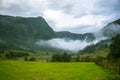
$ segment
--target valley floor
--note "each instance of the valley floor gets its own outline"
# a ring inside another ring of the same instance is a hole
[[[12,61],[0,61],[0,80],[110,80],[108,79],[110,74],[108,71],[106,71],[100,67],[95,64],[96,63],[88,62],[77,62],[63,63],[53,62],[55,63],[51,62],[28,62]]]

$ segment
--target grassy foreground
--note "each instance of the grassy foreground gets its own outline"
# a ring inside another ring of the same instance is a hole
[[[101,68],[93,63],[89,63],[85,62],[77,63],[72,62],[70,63],[55,63],[47,62],[49,63],[41,62],[27,62],[11,61],[0,61],[0,80],[108,80],[107,78],[109,74],[109,73],[105,71]]]

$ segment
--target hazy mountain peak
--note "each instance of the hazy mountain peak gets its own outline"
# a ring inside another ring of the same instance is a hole
[[[120,19],[117,20],[112,22],[106,25],[101,31],[102,31],[104,36],[108,37],[112,37],[116,35],[116,34],[120,34]]]
[[[120,19],[108,24],[100,31],[95,33],[91,33],[79,34],[73,33],[66,31],[55,32],[47,23],[44,18],[40,17],[17,17],[2,15],[0,15],[0,47],[3,48],[8,48],[15,49],[34,50],[34,49],[39,50],[43,49],[45,47],[40,47],[35,44],[36,43],[42,40],[45,41],[43,45],[47,46],[46,43],[47,41],[47,45],[49,42],[49,46],[48,47],[57,47],[57,45],[64,47],[60,49],[67,49],[76,50],[77,48],[77,51],[84,48],[85,46],[99,42],[101,40],[107,39],[105,38],[107,37],[111,37],[119,33],[120,33]],[[44,50],[49,50],[52,48],[46,48],[46,46]],[[65,44],[67,46],[64,48]],[[74,45],[74,47],[71,46]],[[55,44],[56,43],[58,44]],[[54,46],[53,45],[54,43]]]

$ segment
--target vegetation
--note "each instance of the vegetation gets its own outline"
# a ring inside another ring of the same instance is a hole
[[[95,36],[91,33],[81,34],[77,34],[68,32],[68,33],[61,32],[57,32],[53,31],[53,30],[42,17],[35,17],[37,18],[31,17],[27,18],[21,17],[16,17],[4,15],[0,15],[0,48],[7,49],[21,50],[32,51],[34,51],[32,52],[40,50],[47,51],[57,52],[61,51],[62,52],[61,50],[51,47],[47,45],[43,46],[39,46],[35,45],[36,42],[40,40],[49,40],[53,38],[70,38],[74,40],[84,40],[87,36],[87,41],[91,41],[95,40]],[[62,36],[64,37],[59,37]],[[65,35],[67,36],[64,36]]]
[[[117,20],[112,22],[108,24],[102,29],[103,33],[104,36],[107,37],[111,38],[112,37],[117,36],[115,35],[120,34],[120,26],[119,28],[120,23],[120,19]]]
[[[57,37],[56,36],[53,30],[52,29],[42,17],[32,18],[34,17],[29,18],[19,17],[8,16],[4,15],[0,15],[0,48],[7,49],[23,50],[29,51],[39,49],[38,46],[35,45],[35,42],[39,40],[47,40],[53,38]]]
[[[52,57],[51,61],[54,62],[70,62],[71,58],[71,55],[66,53],[65,51],[63,54],[53,54]]]
[[[112,38],[112,44],[110,46],[110,52],[108,56],[109,57],[116,59],[120,58],[120,34],[116,35],[116,36]]]
[[[109,40],[103,40],[95,44],[89,45],[82,50],[79,51],[79,54],[84,54],[88,53],[89,54],[93,53],[93,55],[96,51],[100,50],[98,51],[103,50],[108,48],[110,43],[112,42],[108,39]]]
[[[0,61],[0,80],[111,80],[111,78],[112,74],[103,70],[103,69],[93,63],[81,62],[83,63],[60,63],[56,62],[56,63],[49,62],[45,63],[41,62],[27,62],[11,61]]]
[[[75,40],[82,40],[80,41],[87,40],[85,41],[90,42],[94,40],[95,40],[95,36],[91,33],[79,34],[73,33],[66,31],[59,31],[61,32],[56,32],[56,36],[59,38],[65,38]],[[87,38],[86,39],[86,37],[87,37]]]
[[[110,49],[109,47],[110,50],[108,55],[106,59],[98,58],[96,64],[97,64],[105,68],[110,69],[119,74],[120,74],[120,44],[119,46],[120,42],[120,34],[116,35],[116,36],[112,38],[112,43],[110,45]],[[116,80],[119,80],[120,78],[118,79]]]
[[[36,58],[32,57],[28,60],[31,61],[36,61]]]
[[[29,54],[27,53],[22,52],[18,52],[8,51],[10,52],[5,55],[7,58],[11,58],[22,57],[29,56]]]
[[[80,62],[80,56],[78,54],[75,59],[76,62]]]
[[[81,41],[85,40],[88,42],[95,40],[95,36],[91,33],[81,34],[77,34],[64,31],[60,32],[54,32],[42,17],[32,18],[14,17],[10,16],[0,15],[0,60],[18,60],[23,61],[25,62],[11,61],[0,61],[0,80],[68,80],[98,80],[120,80],[120,75],[114,76],[109,76],[110,74],[109,73],[104,71],[103,68],[109,69],[118,74],[120,74],[120,33],[120,28],[115,29],[115,27],[111,25],[114,24],[120,24],[120,19],[114,22],[110,23],[101,30],[102,31],[104,36],[111,38],[113,36],[112,40],[104,40],[96,44],[93,44],[88,46],[77,54],[69,54],[65,53],[61,54],[60,53],[66,51],[64,50],[63,50],[48,46],[47,44],[42,46],[39,46],[35,44],[37,41],[42,40],[49,40],[53,38],[66,38],[66,40],[81,40]],[[96,65],[90,62],[94,62],[98,65]],[[41,63],[43,62],[49,62],[47,63]],[[100,66],[104,67],[102,68],[98,67]],[[32,61],[37,61],[35,62],[30,62]],[[58,62],[62,62],[63,63],[58,63]],[[71,62],[72,63],[67,63],[67,62]],[[75,62],[79,62],[80,63],[75,63]],[[119,34],[116,36],[114,35]],[[57,62],[55,63],[52,62]]]

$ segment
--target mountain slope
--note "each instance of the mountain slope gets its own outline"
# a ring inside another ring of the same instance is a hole
[[[80,46],[84,45],[81,43],[85,41],[86,43],[90,42],[90,43],[94,42],[97,38],[96,37],[93,33],[77,34],[66,31],[57,32],[53,31],[53,30],[42,17],[30,17],[26,18],[22,17],[17,17],[2,15],[0,15],[0,49],[3,48],[13,49],[30,50],[34,50],[55,51],[53,50],[59,51],[60,49],[58,50],[55,48],[51,46],[45,45],[36,45],[35,43],[40,41],[41,40],[47,41],[56,38],[61,38],[70,39],[67,41],[73,40],[71,41],[80,40],[81,42]],[[110,23],[103,28],[100,32],[102,32],[103,36],[106,37],[110,38],[115,35],[119,33],[120,33],[120,19]],[[102,37],[100,36],[99,36],[100,38]],[[55,45],[57,45],[56,43]]]
[[[58,32],[53,31],[52,29],[42,17],[35,17],[37,18],[31,17],[26,18],[22,17],[16,17],[4,15],[0,15],[0,47],[3,48],[17,49],[32,50],[36,49],[39,50],[43,50],[47,49],[49,50],[54,48],[51,47],[50,49],[50,46],[46,47],[48,45],[42,46],[42,47],[35,44],[37,42],[41,40],[46,40],[44,41],[49,40],[55,38],[65,38],[73,40],[81,40],[81,41],[85,40],[89,42],[95,40],[95,38],[93,34],[91,33],[81,34],[77,34],[64,31]]]
[[[120,34],[120,19],[117,20],[107,24],[105,27],[100,30],[101,33],[99,34],[101,34],[105,37],[107,37],[105,39],[95,44],[90,45],[84,48],[84,49],[78,52],[81,54],[87,54],[85,53],[91,54],[95,54],[95,51],[99,51],[97,52],[104,50],[104,49],[108,49],[110,44],[111,44],[111,38],[118,34]]]
[[[13,38],[17,38],[22,39],[26,37],[26,39],[30,38],[39,39],[50,39],[54,37],[56,37],[56,34],[55,36],[54,32],[42,17],[32,18],[33,17],[29,18],[18,17],[6,16],[0,15],[0,36],[2,37],[6,36],[4,37],[8,36]],[[4,33],[3,35],[1,34]]]
[[[62,31],[60,32],[56,32],[56,36],[59,38],[65,38],[75,40],[83,40],[81,41],[86,40],[88,42],[90,42],[94,40],[95,40],[95,36],[91,33],[81,34],[77,34],[66,31]]]
[[[106,25],[101,31],[102,31],[104,36],[107,37],[111,38],[112,37],[116,35],[116,34],[120,34],[120,19],[117,20],[112,22]]]
[[[57,37],[56,36],[56,35],[52,29],[42,17],[32,18],[31,16],[31,18],[15,17],[10,16],[0,15],[0,46],[3,47],[12,48],[16,48],[18,49],[26,47],[27,48],[32,48],[32,46],[34,43],[35,42],[41,39],[43,40],[47,40],[53,38]]]

